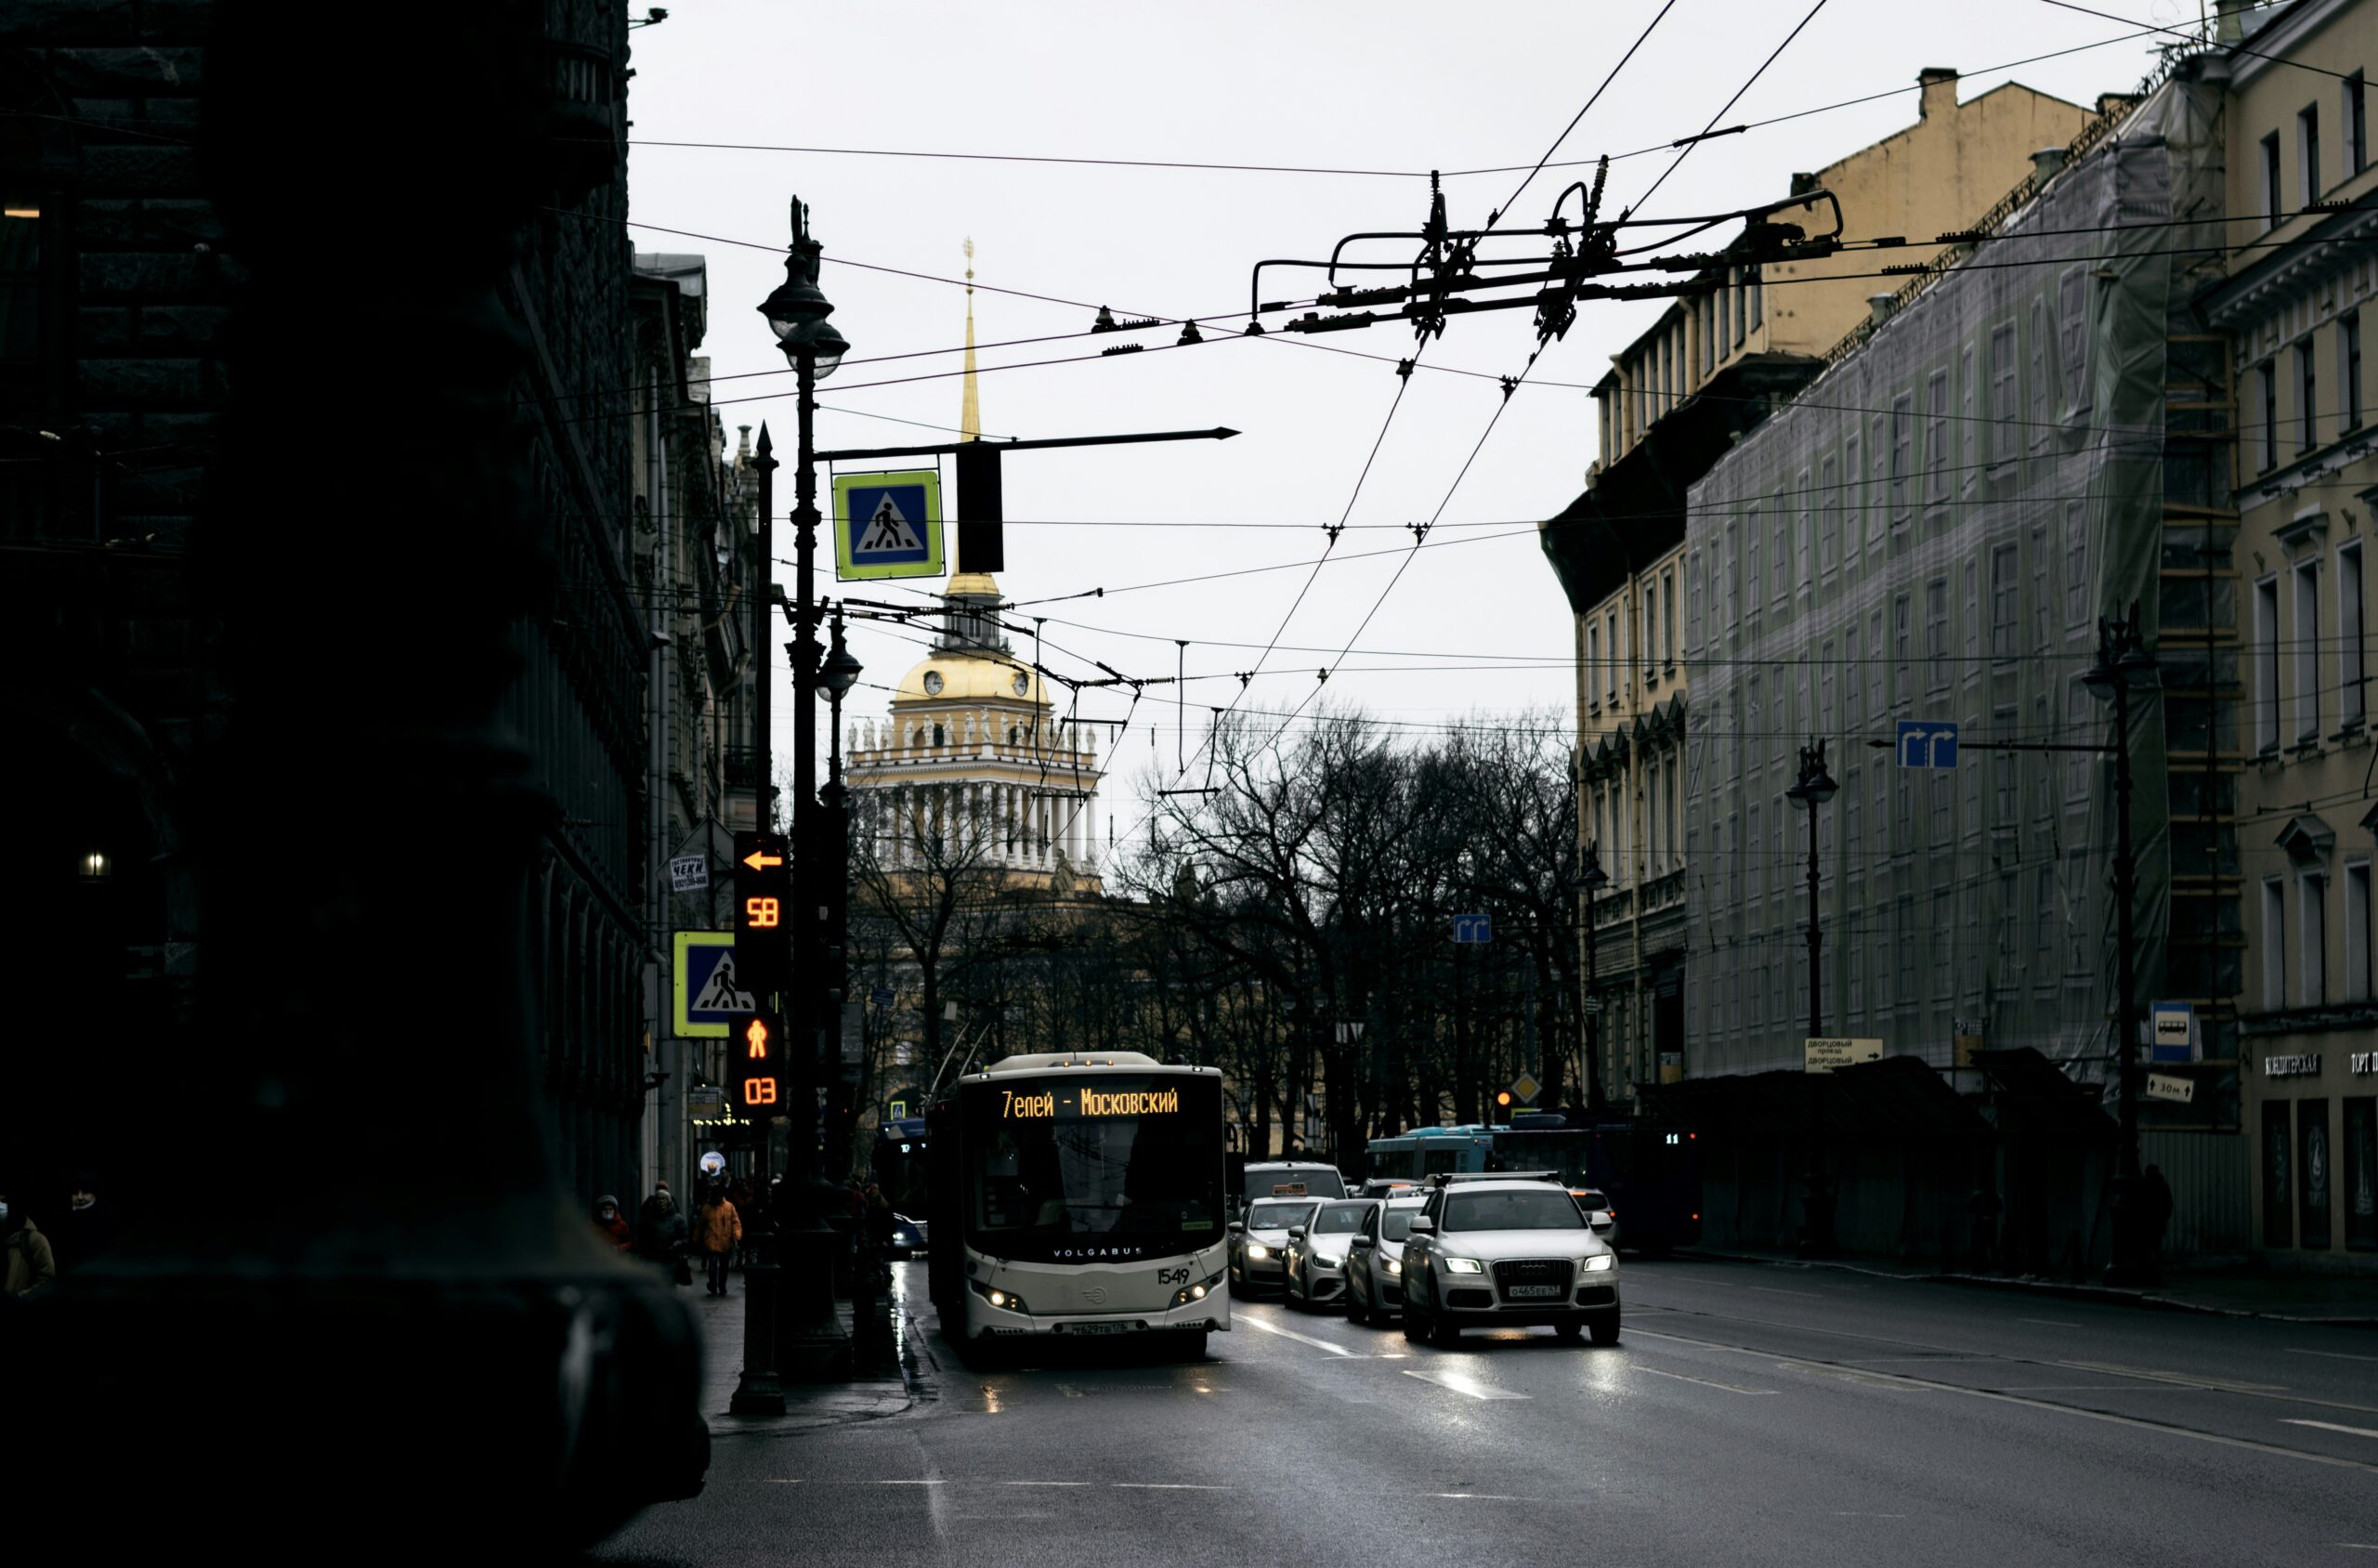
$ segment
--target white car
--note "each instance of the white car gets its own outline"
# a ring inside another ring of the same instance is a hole
[[[1248,1205],[1244,1220],[1230,1222],[1228,1252],[1230,1283],[1235,1292],[1245,1292],[1260,1285],[1280,1285],[1286,1280],[1285,1259],[1290,1227],[1302,1226],[1320,1203],[1313,1198],[1258,1199]]]
[[[1596,1234],[1575,1199],[1555,1180],[1471,1180],[1435,1188],[1412,1220],[1401,1260],[1403,1326],[1407,1339],[1448,1346],[1457,1341],[1463,1327],[1550,1325],[1564,1340],[1589,1335],[1596,1345],[1615,1344],[1620,1335],[1619,1264],[1615,1251]]]
[[[1607,1195],[1597,1189],[1572,1187],[1570,1192],[1585,1213],[1594,1232],[1614,1249],[1620,1246],[1620,1236],[1614,1212]]]
[[[1355,1199],[1323,1203],[1304,1223],[1287,1232],[1285,1287],[1287,1303],[1292,1306],[1336,1305],[1344,1300],[1346,1262],[1350,1245],[1375,1204],[1375,1200]]]
[[[1365,1220],[1362,1230],[1352,1240],[1344,1266],[1346,1309],[1350,1320],[1359,1325],[1384,1327],[1395,1320],[1402,1304],[1402,1250],[1409,1234],[1409,1222],[1426,1206],[1424,1196],[1386,1199]]]

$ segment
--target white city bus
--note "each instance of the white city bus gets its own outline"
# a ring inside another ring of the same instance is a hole
[[[1162,1065],[1137,1052],[1013,1055],[960,1079],[928,1108],[932,1204],[928,1250],[931,1290],[945,1335],[970,1359],[1031,1336],[1160,1335],[1185,1354],[1202,1354],[1209,1331],[1227,1329],[1224,1132],[1220,1074],[1216,1068]]]

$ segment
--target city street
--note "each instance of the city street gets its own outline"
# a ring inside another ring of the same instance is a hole
[[[2378,1334],[2315,1326],[2150,1311],[1815,1269],[1679,1259],[1626,1264],[1627,1331],[1615,1349],[1563,1346],[1547,1330],[1470,1335],[1450,1352],[1269,1300],[1234,1303],[1235,1328],[1197,1365],[1097,1352],[978,1376],[963,1371],[932,1326],[919,1263],[900,1267],[931,1357],[904,1412],[795,1431],[712,1418],[715,1453],[702,1498],[651,1509],[594,1555],[601,1562],[931,1561],[1839,1563],[2347,1562],[2378,1549]]]

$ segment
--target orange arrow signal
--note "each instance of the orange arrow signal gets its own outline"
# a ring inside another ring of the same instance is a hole
[[[745,857],[743,863],[756,870],[783,864],[783,858],[777,856],[768,855],[764,851],[755,850],[752,855]]]

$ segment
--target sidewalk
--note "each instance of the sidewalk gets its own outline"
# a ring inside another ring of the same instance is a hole
[[[1880,1259],[1805,1260],[1790,1254],[1697,1248],[1679,1250],[1681,1257],[1762,1263],[1783,1267],[1833,1270],[1922,1283],[1945,1284],[2156,1309],[2347,1326],[2378,1327],[2378,1283],[2362,1276],[2281,1273],[2245,1267],[2200,1272],[2167,1267],[2162,1284],[2145,1288],[2081,1284],[2033,1275],[2016,1276],[1946,1272]]]
[[[899,1326],[902,1371],[841,1382],[811,1383],[789,1380],[782,1383],[788,1411],[781,1417],[738,1416],[728,1410],[743,1365],[746,1294],[738,1273],[725,1297],[711,1297],[698,1285],[678,1289],[701,1323],[703,1379],[700,1407],[714,1434],[736,1430],[801,1431],[877,1419],[905,1412],[924,1393],[912,1368],[919,1363],[916,1326],[904,1318]],[[854,1326],[851,1302],[837,1301],[836,1312],[846,1336]]]

